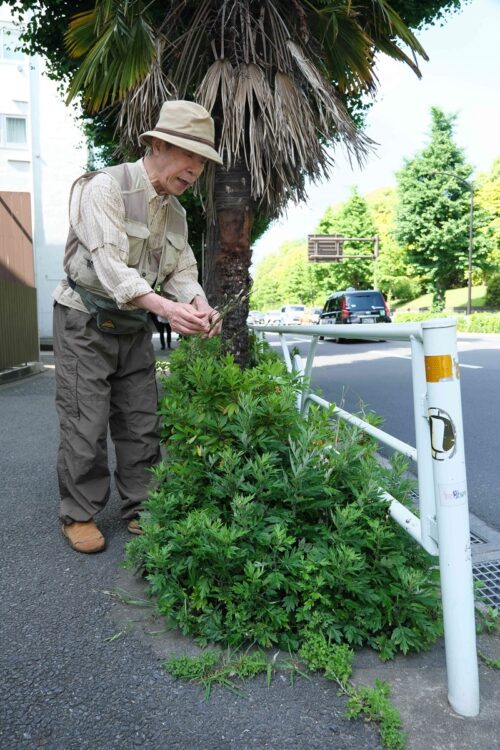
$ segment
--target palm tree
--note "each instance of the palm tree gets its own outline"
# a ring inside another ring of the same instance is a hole
[[[203,187],[211,230],[208,251],[211,271],[207,289],[216,305],[249,287],[250,235],[255,211],[277,217],[289,200],[298,201],[305,197],[305,178],[316,180],[326,175],[332,162],[330,145],[342,144],[353,158],[361,161],[371,145],[355,124],[352,105],[375,90],[374,56],[379,50],[408,64],[419,75],[415,54],[427,59],[423,49],[387,0],[234,0],[100,0],[93,8],[73,16],[65,36],[69,55],[82,60],[69,85],[69,100],[81,93],[88,113],[107,111],[117,124],[123,152],[137,148],[138,135],[154,123],[165,98],[195,98],[213,114],[225,167],[207,169]],[[244,364],[249,356],[245,323],[248,307],[244,301],[226,319],[225,332],[237,361]]]

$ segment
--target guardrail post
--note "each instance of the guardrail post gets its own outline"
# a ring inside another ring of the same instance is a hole
[[[419,504],[419,512],[421,523],[421,544],[430,555],[439,555],[436,520],[436,507],[432,464],[431,439],[428,422],[427,407],[427,390],[423,342],[418,340],[414,336],[410,336],[413,396],[416,443]]]
[[[431,435],[432,467],[434,481],[444,623],[449,702],[452,708],[462,716],[476,716],[479,711],[479,686],[476,644],[474,601],[468,502],[465,463],[463,429],[456,336],[456,324],[454,320],[441,319],[422,322],[427,390],[427,413]]]

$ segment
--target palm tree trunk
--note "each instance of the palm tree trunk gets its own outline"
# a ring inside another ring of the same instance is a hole
[[[250,241],[255,207],[250,192],[250,173],[240,161],[227,170],[222,168],[217,169],[215,181],[215,195],[216,223],[209,234],[208,243],[209,272],[206,283],[206,290],[210,300],[217,306],[223,307],[242,292],[248,293],[250,286],[249,268],[251,261]],[[244,368],[249,362],[249,339],[246,324],[248,313],[248,299],[246,295],[241,302],[230,310],[224,319],[223,336],[227,350],[232,353],[237,363]]]

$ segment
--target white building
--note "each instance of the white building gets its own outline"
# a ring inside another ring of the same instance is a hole
[[[38,57],[29,57],[15,50],[19,34],[9,6],[0,4],[0,192],[27,192],[31,194],[35,277],[37,296],[39,334],[42,342],[52,337],[52,292],[63,274],[62,262],[68,227],[68,199],[71,183],[86,169],[87,148],[73,108],[65,105],[57,91],[57,84],[44,74],[44,61]]]

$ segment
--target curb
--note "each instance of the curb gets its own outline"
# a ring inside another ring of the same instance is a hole
[[[7,383],[26,377],[38,374],[44,371],[44,366],[42,362],[37,361],[18,366],[13,367],[0,371],[0,385]]]

